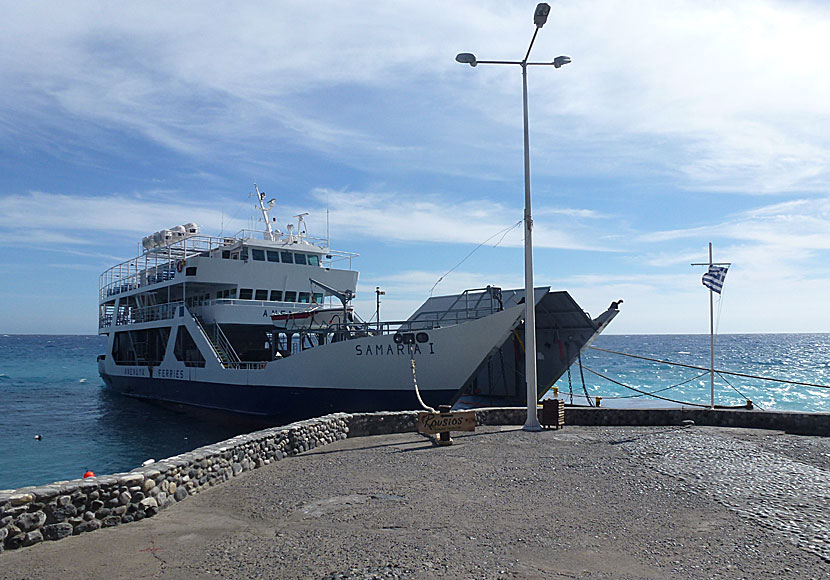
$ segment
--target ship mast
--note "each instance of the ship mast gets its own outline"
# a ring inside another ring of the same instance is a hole
[[[254,183],[255,190],[257,194],[257,198],[260,209],[263,215],[263,219],[265,223],[266,231],[269,240],[276,241],[274,233],[271,226],[271,221],[269,211],[274,207],[275,201],[274,199],[269,200],[267,208],[266,209],[265,202],[266,193],[259,191],[256,183]]]

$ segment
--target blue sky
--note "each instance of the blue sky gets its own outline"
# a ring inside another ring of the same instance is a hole
[[[188,3],[0,2],[4,18],[0,25],[0,333],[95,333],[98,274],[135,253],[143,235],[192,220],[209,233],[232,233],[251,224],[253,182],[277,200],[276,215],[281,223],[306,210],[311,234],[324,235],[328,207],[333,248],[356,252],[361,278],[356,306],[368,318],[373,313],[375,285],[384,288],[383,318],[404,318],[427,297],[435,282],[485,240],[522,219],[523,196],[521,78],[519,67],[458,65],[456,53],[472,51],[481,59],[522,59],[533,30],[534,2],[473,1],[307,2]],[[626,301],[611,333],[708,333],[708,293],[700,282],[708,244],[713,241],[716,261],[733,261],[720,305],[719,332],[830,332],[830,194],[830,7],[824,3],[771,1],[606,1],[555,3],[532,51],[535,61],[569,54],[572,65],[530,69],[529,87],[536,284],[567,290],[594,316],[620,297]],[[435,295],[493,284],[507,288],[523,286],[522,229],[517,228],[483,246],[435,287]]]

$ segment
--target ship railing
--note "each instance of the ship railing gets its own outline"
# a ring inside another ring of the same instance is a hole
[[[264,361],[242,361],[236,352],[230,341],[224,333],[218,323],[214,323],[211,328],[212,332],[209,332],[200,316],[193,314],[188,308],[188,312],[192,317],[203,336],[210,345],[217,360],[225,368],[229,368],[241,370],[261,370],[265,368],[268,363]]]
[[[139,247],[139,254],[135,257],[113,266],[102,273],[99,278],[99,298],[103,300],[121,293],[135,290],[147,285],[157,284],[174,279],[177,275],[181,261],[198,255],[205,256],[215,249],[232,246],[245,237],[262,238],[262,232],[243,230],[237,234],[229,237],[224,236],[216,237],[212,236],[196,235],[178,240],[168,245],[146,250]],[[330,267],[336,263],[347,261],[349,270],[352,268],[352,260],[359,255],[355,253],[326,249],[326,253],[321,263],[325,267]],[[327,248],[328,239],[303,236],[302,240]]]
[[[182,260],[222,247],[231,246],[239,240],[235,237],[219,237],[199,235],[193,235],[162,246],[145,250],[140,246],[137,256],[113,266],[101,274],[99,278],[100,299],[102,299],[145,286],[171,280],[178,274],[177,264]]]
[[[329,267],[333,264],[345,261],[348,261],[348,269],[352,269],[352,260],[360,255],[356,253],[337,250],[332,250],[328,248],[330,241],[325,238],[316,237],[305,234],[300,235],[294,234],[275,234],[276,241],[285,242],[289,242],[292,240],[306,242],[326,249],[326,254],[321,262],[324,267]],[[234,238],[245,239],[268,239],[266,232],[244,229],[236,233]]]
[[[445,318],[441,320],[392,321],[370,322],[361,322],[333,323],[324,329],[326,333],[345,333],[352,337],[384,335],[434,330],[442,327],[453,326],[467,320],[474,320],[474,317],[462,317],[449,319]],[[310,330],[309,332],[320,332],[320,330]]]
[[[441,310],[419,312],[412,322],[432,320],[438,322],[445,322],[451,324],[456,324],[460,322],[481,318],[503,310],[502,293],[501,288],[494,286],[488,286],[484,288],[469,289],[456,296],[455,300],[451,303],[449,307]]]
[[[117,311],[106,311],[99,318],[99,329],[111,327],[114,321],[116,326],[120,326],[165,320],[171,319],[177,317],[178,309],[184,304],[181,302],[168,303],[139,308],[126,306],[119,307]]]

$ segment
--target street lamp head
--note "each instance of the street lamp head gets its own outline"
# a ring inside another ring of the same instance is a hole
[[[553,64],[557,69],[562,67],[564,65],[571,63],[571,58],[567,56],[559,56],[554,59]]]
[[[534,22],[537,28],[541,28],[545,24],[549,14],[550,10],[550,5],[546,3],[539,3],[536,8],[534,15]]]
[[[470,66],[474,67],[477,65],[477,61],[475,55],[471,53],[459,53],[455,59],[457,62],[462,63],[470,64]]]

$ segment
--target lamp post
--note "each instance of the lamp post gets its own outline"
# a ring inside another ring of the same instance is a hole
[[[521,66],[523,87],[524,155],[524,180],[525,198],[524,221],[525,261],[525,356],[527,399],[527,417],[523,429],[527,431],[540,431],[541,427],[538,420],[536,407],[538,394],[537,387],[537,375],[535,319],[535,296],[533,286],[532,241],[532,228],[533,224],[531,210],[529,140],[527,86],[527,66],[553,66],[558,69],[572,60],[566,56],[558,56],[551,62],[527,62],[539,29],[545,24],[551,8],[547,3],[539,3],[536,7],[534,18],[535,29],[524,59],[520,61],[478,60],[473,53],[461,53],[456,56],[456,61],[474,67],[480,64],[504,64]]]
[[[380,296],[385,295],[385,291],[381,291],[380,287],[376,287],[376,320],[378,324],[378,329],[380,329],[380,319],[379,314],[380,302]]]

